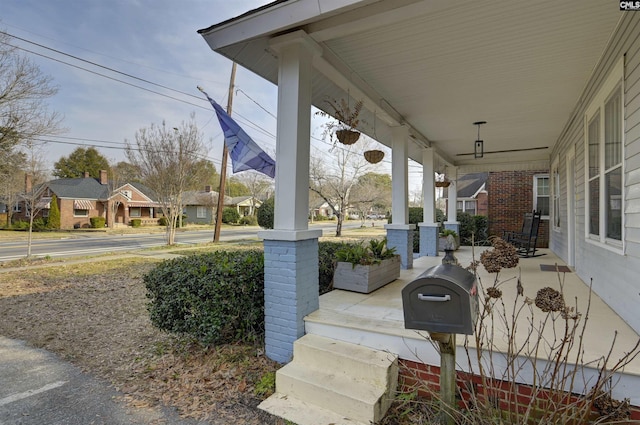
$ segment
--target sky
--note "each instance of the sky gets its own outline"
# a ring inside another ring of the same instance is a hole
[[[213,109],[195,86],[200,86],[218,103],[226,107],[232,62],[211,50],[197,31],[271,2],[266,0],[3,0],[0,15],[0,29],[15,37],[11,42],[22,50],[58,88],[58,93],[47,101],[50,110],[59,112],[64,118],[61,126],[68,130],[56,137],[48,137],[44,148],[50,165],[79,147],[95,146],[111,163],[126,160],[123,149],[125,140],[133,143],[137,130],[164,123],[174,128],[194,114],[196,123],[205,136],[209,158],[220,170],[223,137]],[[275,156],[277,86],[239,66],[236,74],[232,116],[264,151]],[[330,145],[322,142],[321,122],[312,120],[312,156],[326,156]],[[375,172],[391,172],[389,154]],[[417,179],[415,163],[409,179]],[[414,190],[415,182],[410,184],[410,191]],[[101,67],[113,68],[117,73]]]

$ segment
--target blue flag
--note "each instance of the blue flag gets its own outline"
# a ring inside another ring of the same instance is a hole
[[[234,173],[247,170],[256,170],[272,178],[275,178],[275,161],[255,143],[247,133],[225,112],[223,108],[212,99],[199,86],[198,88],[201,92],[205,94],[215,111],[224,134],[225,142],[231,158],[233,171]]]

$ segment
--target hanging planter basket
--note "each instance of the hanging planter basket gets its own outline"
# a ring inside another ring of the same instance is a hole
[[[449,187],[450,185],[450,181],[436,181],[435,184],[436,187]]]
[[[384,157],[384,152],[379,150],[370,150],[364,152],[364,156],[366,160],[370,163],[375,164],[381,161]]]
[[[336,130],[335,134],[339,142],[346,145],[351,145],[357,142],[360,136],[359,132],[347,129],[343,129],[339,130]]]

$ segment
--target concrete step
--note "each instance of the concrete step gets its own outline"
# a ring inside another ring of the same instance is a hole
[[[331,365],[331,373],[338,375],[348,375],[351,379],[368,383],[378,386],[385,386],[390,379],[389,374],[394,369],[389,367],[390,363],[397,362],[397,355],[357,345],[343,342],[317,335],[308,334],[294,342],[295,361],[308,365],[320,365],[323,370],[327,365]]]
[[[309,425],[337,423],[362,423],[366,424],[378,422],[384,416],[390,405],[397,385],[398,373],[397,355],[378,351],[365,347],[315,335],[306,335],[294,344],[294,360],[276,372],[276,394],[259,406],[263,409],[301,425]],[[336,416],[326,422],[317,422],[315,409],[312,414],[298,413],[294,419],[293,411],[300,407],[297,403],[302,403],[320,411],[332,412]],[[335,422],[339,417],[341,422]]]
[[[279,417],[285,418],[292,423],[299,425],[371,425],[371,422],[362,422],[347,418],[335,412],[321,408],[313,404],[307,403],[293,396],[277,393],[260,403],[259,408]]]

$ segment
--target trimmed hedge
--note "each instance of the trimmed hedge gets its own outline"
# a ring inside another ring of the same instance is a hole
[[[269,198],[258,208],[257,213],[257,219],[258,223],[262,228],[269,229],[273,229],[274,225],[274,218],[275,202],[274,198]]]
[[[132,227],[141,227],[142,221],[141,219],[131,219],[130,222]]]
[[[143,277],[150,302],[148,306],[152,323],[160,329],[172,332],[190,334],[206,345],[213,345],[244,341],[252,341],[263,337],[264,331],[264,256],[262,251],[256,250],[218,252],[199,254],[163,262]]]
[[[244,225],[249,225],[254,226],[258,224],[257,217],[253,215],[248,215],[240,218],[239,224]]]
[[[223,209],[222,216],[222,223],[229,224],[233,224],[237,223],[240,219],[240,215],[236,209],[231,207],[226,207]]]
[[[105,223],[106,221],[104,217],[91,217],[90,219],[91,227],[94,228],[103,228],[105,227]]]

